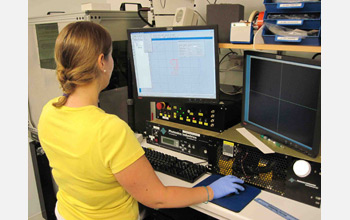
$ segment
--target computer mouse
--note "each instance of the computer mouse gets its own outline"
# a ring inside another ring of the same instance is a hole
[[[226,195],[228,196],[232,196],[237,195],[241,194],[241,192],[245,191],[247,186],[246,184],[241,184],[235,183],[243,187],[245,189],[243,190],[238,189],[238,194],[237,193],[233,193]]]
[[[246,190],[247,186],[246,184],[238,184],[244,188],[244,190],[242,190],[238,189],[239,193],[241,193],[241,192]]]
[[[240,185],[245,189],[242,191],[245,191],[247,187],[247,185],[245,184],[238,184]]]

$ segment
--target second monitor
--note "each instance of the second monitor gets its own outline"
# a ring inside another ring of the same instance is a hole
[[[210,26],[170,27],[154,28],[132,29],[128,29],[128,35],[131,52],[131,62],[137,98],[144,98],[155,101],[159,100],[166,101],[177,101],[203,103],[217,103],[219,99],[219,76],[218,53],[217,26],[214,25]]]
[[[249,51],[245,53],[244,80],[244,91],[242,115],[242,125],[260,134],[265,135],[278,142],[284,145],[300,151],[312,157],[316,157],[319,153],[321,140],[321,63],[316,60]]]

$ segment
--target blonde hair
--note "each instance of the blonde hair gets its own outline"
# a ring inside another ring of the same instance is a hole
[[[69,94],[73,93],[76,87],[77,86],[87,84],[97,78],[100,73],[98,67],[97,61],[100,54],[103,53],[106,59],[111,49],[112,43],[110,34],[101,25],[91,22],[83,21],[79,22],[71,23],[64,27],[57,37],[55,45],[55,59],[57,67],[56,68],[57,78],[63,91],[64,95],[60,97],[58,101],[52,104],[56,107],[60,107],[64,105],[68,98]]]

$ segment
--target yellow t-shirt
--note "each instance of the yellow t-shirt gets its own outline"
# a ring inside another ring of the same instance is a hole
[[[135,137],[133,132],[126,123],[115,115],[107,114],[101,109],[95,106],[87,106],[76,108],[66,107],[56,108],[51,104],[58,99],[56,98],[47,103],[44,107],[41,114],[38,127],[40,142],[49,160],[53,176],[59,188],[57,195],[57,207],[60,214],[67,220],[80,220],[101,219],[106,220],[113,219],[137,219],[138,215],[138,202],[129,194],[122,187],[116,180],[113,174],[117,173],[130,165],[143,155],[144,151]]]

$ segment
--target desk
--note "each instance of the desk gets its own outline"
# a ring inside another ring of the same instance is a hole
[[[210,202],[207,204],[203,203],[191,206],[193,209],[218,219],[234,219],[255,220],[259,219],[280,220],[285,220],[285,219],[268,209],[254,201],[251,201],[240,213],[233,212]],[[321,219],[321,209],[296,201],[262,190],[260,194],[256,197],[264,200],[296,218],[301,219]],[[175,186],[192,187],[206,178],[210,176],[210,174],[206,174],[194,183],[189,183],[160,172],[155,172],[163,184],[167,186]],[[196,158],[147,143],[145,139],[141,142],[141,146],[153,149],[157,151],[172,155],[182,160],[187,160],[196,163],[203,162],[202,165],[206,165],[206,161],[202,159]]]

